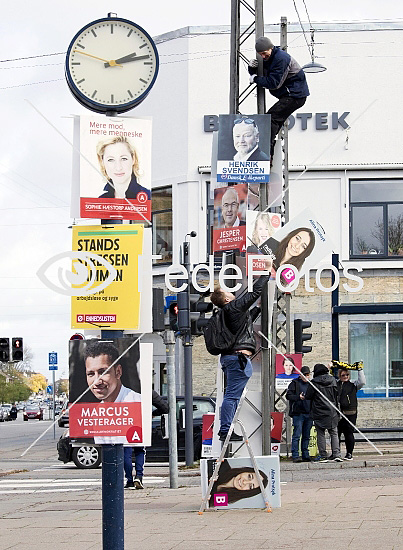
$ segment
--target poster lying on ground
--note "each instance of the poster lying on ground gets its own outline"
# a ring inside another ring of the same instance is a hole
[[[86,115],[79,118],[80,131],[78,148],[80,152],[79,162],[80,200],[80,217],[85,218],[114,219],[127,219],[145,222],[151,219],[151,120],[121,117],[109,117],[93,115]]]
[[[226,458],[220,467],[217,480],[212,487],[211,496],[208,503],[209,507],[213,507],[221,509],[238,508],[265,508],[265,502],[250,457]],[[281,507],[280,478],[279,456],[255,456],[256,463],[260,474],[269,504],[273,508]],[[202,459],[200,463],[201,472],[202,494],[206,495],[209,482],[214,470],[215,459]]]
[[[270,175],[270,115],[219,115],[218,147],[217,160],[217,183],[235,184],[240,183],[269,183]]]
[[[69,399],[72,404],[69,408],[69,436],[74,439],[92,439],[95,444],[111,444],[122,443],[128,446],[151,444],[151,428],[152,344],[140,344],[137,337],[110,339],[74,340],[69,342]]]

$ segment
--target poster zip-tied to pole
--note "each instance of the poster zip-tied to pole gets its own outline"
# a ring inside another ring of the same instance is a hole
[[[73,261],[71,281],[72,287],[77,295],[72,296],[71,313],[71,327],[75,329],[92,329],[97,328],[113,330],[138,330],[140,323],[140,306],[141,294],[139,290],[139,264],[139,257],[143,252],[143,224],[134,225],[80,226],[73,226],[73,250],[78,252],[77,259]]]

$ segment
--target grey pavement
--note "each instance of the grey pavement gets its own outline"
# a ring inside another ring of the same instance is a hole
[[[156,550],[200,550],[218,548],[233,550],[277,549],[342,550],[374,549],[403,550],[403,458],[401,445],[384,445],[385,454],[379,457],[358,446],[354,461],[331,464],[295,464],[285,460],[281,460],[281,476],[282,506],[269,513],[263,510],[207,510],[200,516],[198,512],[201,502],[200,478],[197,470],[180,471],[179,489],[171,489],[167,486],[148,486],[143,490],[125,490],[125,549]],[[100,484],[77,492],[38,491],[28,495],[11,494],[2,496],[0,503],[0,550],[102,549],[102,497]],[[35,478],[35,471],[9,474],[3,469],[0,480],[15,481]],[[168,484],[168,466],[146,466],[146,476],[163,476]],[[91,476],[100,478],[100,470],[92,470]],[[59,469],[51,473],[57,477]]]

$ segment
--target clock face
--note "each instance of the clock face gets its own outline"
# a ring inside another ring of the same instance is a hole
[[[118,18],[108,18],[94,21],[79,31],[72,41],[68,49],[66,60],[66,78],[71,91],[78,101],[95,112],[124,112],[139,104],[147,95],[154,83],[158,72],[159,61],[156,47],[150,36],[142,28],[130,21]]]

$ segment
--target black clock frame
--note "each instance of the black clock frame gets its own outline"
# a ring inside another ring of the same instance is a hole
[[[72,94],[79,103],[86,108],[92,111],[103,114],[112,115],[129,111],[139,105],[147,96],[153,87],[159,71],[159,56],[155,43],[150,35],[139,25],[129,20],[118,17],[108,17],[92,21],[79,30],[75,35],[69,45],[66,56],[65,67],[65,77],[69,88]],[[154,76],[147,89],[137,98],[127,103],[115,106],[102,104],[91,99],[86,96],[78,89],[73,80],[70,73],[69,62],[70,53],[74,43],[78,37],[88,28],[96,24],[112,21],[115,22],[122,22],[131,25],[135,27],[148,38],[154,51],[156,62],[156,68]]]

